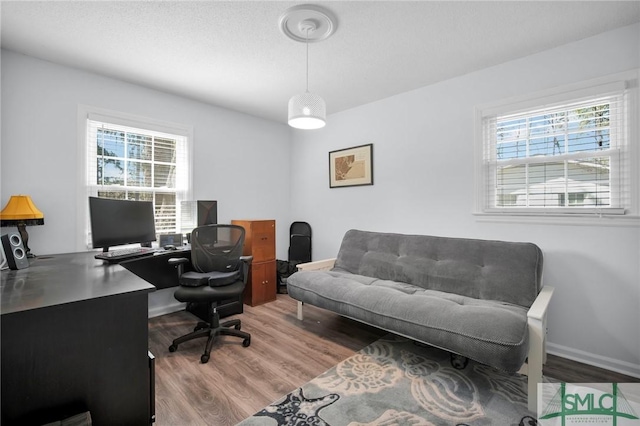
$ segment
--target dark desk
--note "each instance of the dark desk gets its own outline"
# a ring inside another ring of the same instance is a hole
[[[181,249],[176,250],[160,251],[151,256],[138,258],[120,263],[120,265],[153,285],[158,289],[174,287],[179,286],[176,268],[168,264],[168,259],[174,257],[182,257],[191,259],[191,252],[189,248]],[[218,302],[218,312],[221,318],[236,314],[243,313],[243,298],[241,294],[238,297]],[[187,306],[187,310],[197,316],[204,321],[208,321],[208,306],[205,304],[198,304],[192,303]],[[184,266],[185,272],[192,270],[190,263]]]
[[[136,276],[119,265],[105,265],[95,260],[93,252],[38,257],[32,261],[29,268],[16,271],[1,271],[1,416],[3,425],[40,424],[61,419],[85,410],[90,411],[94,425],[148,425],[153,412],[152,375],[148,353],[148,293],[155,290],[154,286]]]
[[[158,289],[173,287],[179,286],[176,268],[169,265],[168,260],[173,257],[177,258],[181,257],[191,259],[191,252],[189,248],[182,248],[175,250],[160,250],[152,255],[121,262],[120,265],[153,285]],[[185,271],[191,270],[191,264],[185,265]]]

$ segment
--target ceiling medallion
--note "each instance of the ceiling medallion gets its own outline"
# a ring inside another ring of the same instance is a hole
[[[312,43],[324,40],[331,36],[337,30],[337,20],[331,12],[317,5],[296,5],[286,10],[280,17],[279,22],[279,26],[282,33],[289,38],[295,41],[303,43]],[[306,30],[309,23],[315,27],[313,32],[309,32],[308,39]]]

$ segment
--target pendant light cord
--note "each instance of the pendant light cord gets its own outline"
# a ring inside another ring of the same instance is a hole
[[[309,92],[308,88],[309,84],[309,46],[308,42],[309,28],[307,28],[306,31],[305,43],[306,45],[306,90],[307,94]]]

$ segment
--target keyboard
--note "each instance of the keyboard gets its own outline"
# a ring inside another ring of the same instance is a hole
[[[94,257],[97,259],[103,260],[111,263],[115,263],[140,257],[149,256],[154,254],[157,250],[153,248],[143,247],[133,247],[135,248],[130,248],[110,251],[97,254]]]

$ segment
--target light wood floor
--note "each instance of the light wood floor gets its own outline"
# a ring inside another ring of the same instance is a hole
[[[156,426],[179,425],[233,425],[248,417],[285,394],[304,384],[387,333],[312,306],[305,306],[305,319],[302,323],[296,319],[296,302],[287,295],[278,294],[277,301],[255,307],[245,305],[243,314],[232,317],[242,319],[242,329],[252,334],[251,347],[242,347],[242,339],[224,336],[215,343],[208,364],[200,364],[200,358],[206,340],[200,339],[181,344],[177,352],[169,353],[168,348],[174,338],[191,331],[198,319],[186,312],[178,312],[149,319],[150,350],[156,357]],[[544,374],[566,382],[636,382],[640,380],[549,355]]]

